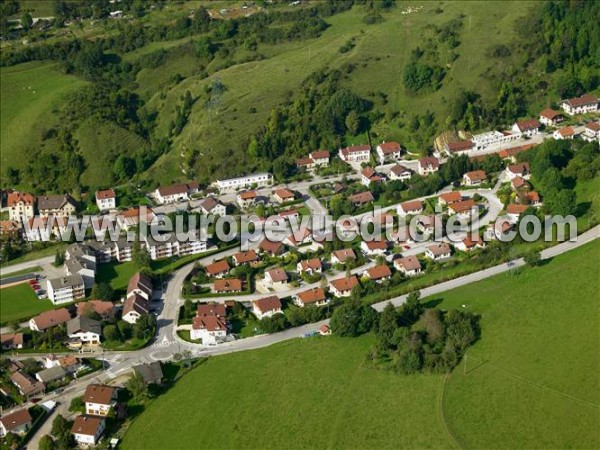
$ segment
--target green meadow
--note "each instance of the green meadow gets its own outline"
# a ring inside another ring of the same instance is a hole
[[[536,267],[498,276],[423,301],[441,308],[465,308],[481,315],[482,337],[468,352],[467,357],[449,376],[435,375],[404,376],[361,367],[365,353],[374,340],[372,336],[350,339],[331,337],[292,340],[263,349],[215,357],[186,375],[167,393],[150,402],[143,413],[133,421],[123,440],[123,449],[162,448],[582,448],[597,448],[600,444],[600,356],[597,350],[600,331],[598,290],[600,282],[598,266],[590,263],[600,258],[600,243],[594,242]]]

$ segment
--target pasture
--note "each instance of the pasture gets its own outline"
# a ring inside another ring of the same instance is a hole
[[[0,289],[0,323],[4,324],[15,321],[27,319],[44,311],[53,309],[52,303],[49,299],[42,300],[38,299],[34,292],[27,282],[16,285]]]
[[[470,448],[497,448],[501,441],[506,448],[597,448],[600,443],[600,397],[598,339],[600,328],[598,313],[599,268],[588,262],[599,260],[600,244],[595,242],[549,261],[542,266],[502,275],[457,289],[425,301],[443,308],[464,308],[482,315],[482,338],[469,350],[467,358],[447,379],[441,375],[402,376],[361,367],[366,351],[374,341],[371,335],[351,340],[333,337],[292,340],[263,349],[212,358],[177,382],[174,388],[152,402],[132,424],[123,441],[123,449],[149,448],[449,448],[455,446]],[[152,433],[160,427],[162,433]]]

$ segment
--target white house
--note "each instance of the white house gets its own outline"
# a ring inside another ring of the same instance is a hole
[[[201,212],[205,215],[213,215],[226,216],[226,208],[223,204],[213,197],[206,197],[200,204],[200,208]]]
[[[281,287],[285,286],[288,282],[288,276],[284,269],[276,268],[266,271],[264,277],[264,282],[266,286],[275,287],[273,288]]]
[[[353,249],[349,248],[333,251],[331,257],[331,264],[343,264],[348,261],[352,261],[356,260],[356,255]]]
[[[581,136],[583,140],[590,142],[600,142],[600,121],[593,121],[587,123],[585,127],[584,131]]]
[[[79,316],[72,319],[67,322],[67,334],[71,342],[76,342],[81,345],[90,344],[95,345],[99,344],[102,331],[102,327],[100,322],[85,316]]]
[[[309,157],[313,162],[316,166],[320,166],[327,167],[329,163],[330,153],[329,151],[323,150],[317,150],[319,151],[310,152]]]
[[[45,311],[30,319],[29,324],[29,328],[34,331],[42,332],[52,327],[60,325],[69,321],[71,318],[70,312],[65,308],[60,308],[53,310]]]
[[[566,126],[557,130],[555,130],[553,134],[553,138],[556,140],[564,140],[568,139],[571,140],[575,137],[575,133],[574,129],[570,126]]]
[[[502,145],[516,140],[520,137],[519,134],[506,132],[502,132],[495,130],[482,133],[476,134],[472,136],[471,140],[476,151],[483,150],[487,148],[492,145]]]
[[[253,301],[252,306],[252,311],[255,316],[260,320],[266,317],[271,317],[276,314],[282,313],[282,305],[280,299],[276,296],[270,296],[257,300]]]
[[[516,122],[512,127],[512,131],[520,136],[525,136],[530,137],[534,135],[539,134],[539,129],[542,124],[536,119],[523,120],[525,121]]]
[[[322,288],[313,288],[299,293],[294,296],[293,300],[296,305],[300,307],[304,307],[308,305],[321,306],[325,305],[329,302],[326,297],[325,292]]]
[[[414,200],[408,201],[400,204],[397,209],[398,215],[413,215],[422,213],[424,208],[422,200]]]
[[[369,167],[365,167],[361,172],[361,183],[366,186],[369,186],[372,182],[376,182],[375,183],[384,181],[385,178],[380,174],[376,172],[373,168]]]
[[[191,339],[196,340],[201,339],[203,345],[215,345],[225,341],[228,329],[226,318],[219,315],[206,315],[204,316],[198,316],[193,319],[192,330],[191,328],[190,335]]]
[[[364,271],[364,276],[370,280],[376,281],[376,282],[380,283],[391,278],[392,273],[389,267],[385,264],[381,264],[370,268]]]
[[[528,209],[528,205],[524,204],[509,204],[506,209],[506,213],[509,219],[514,223],[518,222],[520,216]]]
[[[506,169],[506,173],[510,181],[517,176],[527,180],[531,177],[530,168],[529,164],[526,162],[520,163],[508,165]]]
[[[556,126],[560,122],[564,120],[564,116],[559,112],[549,108],[545,108],[547,109],[542,110],[540,114],[539,121],[542,124],[546,126]]]
[[[450,246],[446,243],[437,243],[427,247],[425,254],[426,257],[435,261],[442,260],[451,257],[451,250]]]
[[[426,176],[433,173],[437,172],[439,169],[439,162],[437,158],[433,157],[425,157],[418,160],[418,173],[422,176]]]
[[[10,433],[21,435],[25,434],[31,427],[32,423],[32,418],[27,408],[3,415],[0,419],[0,437],[3,437]]]
[[[330,281],[330,289],[332,294],[337,297],[347,297],[351,296],[352,289],[359,284],[357,277],[354,275]]]
[[[253,190],[248,191],[243,191],[237,194],[236,202],[240,208],[244,210],[254,206],[256,204],[256,200],[258,196],[257,192]]]
[[[297,263],[297,271],[299,274],[306,273],[309,275],[313,275],[318,273],[322,273],[322,261],[318,258],[312,258],[314,259],[304,260]]]
[[[281,189],[276,189],[273,195],[274,200],[279,203],[284,203],[292,201],[296,198],[293,192],[288,189],[284,188],[279,188]]]
[[[117,388],[105,385],[91,384],[87,386],[87,387],[83,397],[83,401],[85,404],[85,410],[87,414],[98,416],[107,416],[117,403]]]
[[[376,256],[384,256],[387,252],[387,242],[384,240],[373,240],[369,241],[361,241],[361,250],[363,253],[365,255],[373,257]]]
[[[13,192],[8,194],[7,199],[7,206],[9,213],[9,219],[19,223],[23,223],[34,217],[35,197],[31,194],[20,192]]]
[[[589,94],[585,94],[579,97],[565,100],[561,101],[561,107],[567,114],[571,116],[581,114],[585,114],[598,111],[598,98],[594,95]]]
[[[480,249],[485,247],[485,243],[478,235],[471,238],[471,236],[467,236],[460,242],[454,244],[455,248],[461,251],[466,252],[472,251],[476,249]]]
[[[341,160],[345,162],[364,162],[369,161],[370,157],[370,150],[371,150],[369,145],[358,145],[354,146],[350,146],[339,150],[338,155]]]
[[[152,293],[153,288],[152,281],[149,277],[137,271],[130,279],[128,283],[127,292],[127,297],[131,296],[135,294],[140,296],[147,300],[150,300]]]
[[[470,140],[459,140],[457,141],[453,141],[447,142],[444,146],[444,150],[448,156],[455,156],[469,153],[473,149],[474,143]]]
[[[213,184],[221,191],[228,191],[260,187],[264,187],[273,184],[273,176],[269,173],[264,172],[228,179],[218,180]]]
[[[79,415],[74,422],[71,431],[77,444],[84,446],[96,445],[105,430],[106,426],[105,418],[88,415]]]
[[[394,267],[405,276],[410,277],[415,276],[421,273],[422,269],[420,262],[416,256],[412,255],[394,260]]]
[[[386,160],[390,159],[395,160],[399,159],[401,155],[401,147],[399,143],[392,141],[388,142],[384,142],[376,146],[376,151],[380,164],[384,164]]]
[[[412,176],[412,171],[409,169],[399,164],[397,164],[390,169],[390,175],[389,173],[390,180],[396,180],[405,181],[409,180]]]
[[[74,301],[85,297],[85,288],[84,281],[81,275],[77,273],[47,280],[47,291],[48,297],[52,302],[55,305],[74,302]]]
[[[477,186],[481,184],[487,180],[487,174],[482,170],[477,170],[468,172],[463,175],[463,184],[466,186]]]
[[[149,309],[148,300],[142,296],[136,293],[128,294],[123,307],[122,316],[122,320],[134,325],[140,317],[145,314],[149,314]]]
[[[96,192],[96,205],[100,211],[111,210],[116,208],[116,193],[112,188],[107,190],[101,190]]]
[[[162,204],[172,203],[176,202],[189,200],[191,194],[198,192],[198,185],[194,182],[189,183],[183,183],[175,184],[158,188],[155,192],[155,196],[157,203]]]

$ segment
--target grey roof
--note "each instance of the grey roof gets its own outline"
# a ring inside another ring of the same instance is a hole
[[[45,383],[60,379],[66,376],[66,371],[60,366],[56,366],[51,368],[42,370],[42,371],[36,373],[36,377],[41,381]]]
[[[38,210],[54,210],[59,209],[67,203],[71,203],[73,206],[77,206],[77,204],[73,198],[68,194],[63,195],[51,195],[41,196],[37,198],[38,204]]]
[[[79,286],[84,284],[83,279],[81,275],[77,273],[71,275],[59,277],[58,278],[50,279],[49,281],[51,285],[54,290],[63,288],[68,287]]]
[[[161,380],[163,378],[163,374],[160,362],[156,361],[156,362],[142,364],[133,367],[134,372],[139,376],[143,378],[146,384],[153,383],[157,380]]]
[[[67,334],[71,335],[76,333],[80,331],[88,332],[92,332],[101,335],[101,324],[100,322],[85,316],[79,316],[72,319],[67,322]]]
[[[70,258],[80,257],[87,255],[91,256],[95,256],[95,251],[89,245],[85,244],[78,243],[74,243],[67,247],[67,252]]]

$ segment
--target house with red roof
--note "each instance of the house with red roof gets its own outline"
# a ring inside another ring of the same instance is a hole
[[[354,146],[350,146],[339,150],[338,155],[341,160],[348,163],[353,162],[364,162],[369,161],[370,157],[370,153],[371,149],[369,145],[356,145]]]
[[[555,126],[564,120],[563,114],[550,108],[546,108],[540,112],[539,122],[546,126]]]
[[[401,154],[401,147],[399,143],[394,141],[386,142],[385,141],[376,146],[376,151],[380,164],[384,164],[387,160],[396,160],[400,158]]]
[[[434,157],[425,157],[418,160],[418,171],[419,175],[424,176],[437,172],[439,169],[440,164],[438,159]]]
[[[114,209],[116,208],[116,195],[115,191],[111,188],[106,190],[100,190],[96,192],[96,205],[100,211],[104,211]]]
[[[415,276],[421,274],[422,268],[421,264],[417,257],[413,255],[408,256],[404,257],[394,260],[394,265],[395,269],[402,273],[404,276],[409,277]]]
[[[255,316],[260,320],[266,317],[272,317],[273,315],[283,313],[282,309],[282,305],[280,299],[276,296],[269,296],[252,302],[252,311]]]
[[[513,132],[521,136],[531,137],[534,135],[539,134],[539,129],[541,125],[537,119],[527,119],[529,120],[520,121],[513,124],[512,129]]]
[[[561,107],[565,113],[571,116],[581,114],[586,114],[592,112],[598,112],[598,107],[599,99],[595,95],[589,94],[585,94],[579,97],[563,100],[561,103]]]
[[[321,287],[317,287],[299,293],[294,296],[293,300],[296,305],[300,307],[304,307],[309,305],[320,306],[326,305],[328,301],[326,297],[325,292]]]
[[[553,138],[556,140],[572,140],[575,136],[575,131],[572,126],[567,126],[556,130],[553,134]]]
[[[487,174],[482,170],[477,170],[468,172],[463,175],[463,184],[466,186],[478,186],[487,180]]]
[[[367,279],[375,281],[379,283],[391,279],[392,273],[389,267],[385,264],[381,264],[370,268],[364,271],[364,275]]]
[[[352,294],[352,289],[359,284],[358,278],[354,275],[330,281],[330,290],[333,295],[337,297],[348,297]]]

